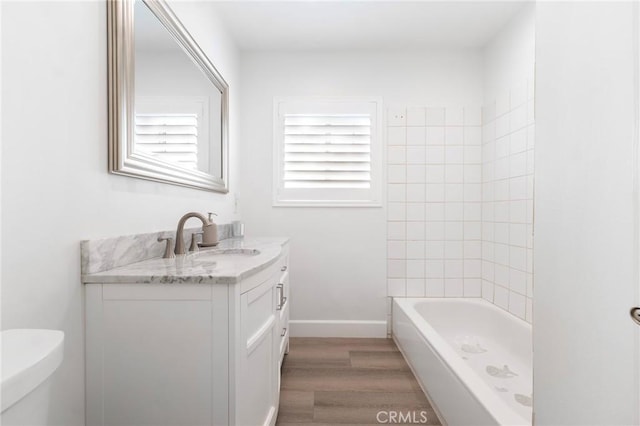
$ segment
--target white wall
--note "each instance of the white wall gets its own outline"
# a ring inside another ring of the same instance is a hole
[[[2,328],[31,327],[62,329],[66,334],[64,362],[54,377],[50,419],[52,424],[67,426],[84,424],[83,288],[80,279],[80,240],[117,235],[173,229],[181,215],[188,211],[218,211],[221,223],[235,218],[233,198],[239,174],[237,156],[237,55],[232,45],[211,21],[212,10],[203,10],[204,4],[175,3],[175,11],[227,80],[231,88],[231,195],[222,195],[107,174],[107,120],[106,7],[104,2],[2,2],[2,243]]]
[[[502,28],[485,47],[483,52],[484,64],[483,68],[484,84],[484,103],[490,103],[494,101],[507,90],[521,86],[524,80],[533,79],[535,60],[535,3],[523,7],[521,11]]]
[[[638,215],[636,182],[638,178],[637,138],[638,108],[634,101],[638,98],[634,59],[638,53],[638,34],[634,29],[635,5],[631,2],[539,2],[537,6],[536,51],[535,290],[534,321],[534,413],[538,425],[628,425],[640,423],[638,385],[640,357],[638,351],[639,327],[629,319],[629,307],[638,304],[637,245]]]
[[[535,15],[535,5],[528,5],[503,28],[484,49],[484,89],[482,170],[483,168],[482,297],[509,312],[532,323],[533,306],[533,224],[534,118]]]
[[[251,124],[241,128],[243,168],[245,172],[241,178],[242,209],[248,233],[256,235],[281,235],[291,237],[292,320],[319,321],[322,329],[331,333],[366,334],[370,332],[384,333],[386,284],[386,208],[272,208],[272,112],[274,96],[382,96],[386,108],[393,105],[481,105],[482,96],[481,56],[475,51],[449,52],[385,52],[347,51],[309,53],[293,52],[246,52],[241,57],[241,100],[243,117],[251,117]],[[327,320],[375,321],[372,326],[360,323],[352,330],[345,324],[328,326],[321,322]],[[293,323],[292,334],[320,333]]]

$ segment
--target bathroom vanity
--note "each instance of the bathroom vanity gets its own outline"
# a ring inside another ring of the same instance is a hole
[[[109,425],[275,425],[279,401],[280,367],[288,348],[289,274],[287,239],[230,239],[221,241],[218,247],[168,259],[158,257],[91,273],[91,246],[83,247],[83,278],[86,294],[86,422],[88,426]],[[95,249],[93,257],[99,257],[100,249]]]

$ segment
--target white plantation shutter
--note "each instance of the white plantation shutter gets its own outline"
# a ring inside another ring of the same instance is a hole
[[[284,188],[371,188],[371,116],[365,115],[286,114],[284,120]]]
[[[149,114],[135,114],[135,138],[136,150],[166,162],[176,163],[185,168],[198,170],[198,114],[183,113],[169,114]]]
[[[381,105],[378,100],[353,101],[349,100],[276,100],[274,106],[274,138],[275,146],[274,205],[380,205],[380,162],[381,152],[378,121]]]

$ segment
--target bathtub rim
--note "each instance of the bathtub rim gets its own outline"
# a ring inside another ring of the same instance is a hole
[[[392,319],[395,309],[401,309],[411,322],[426,345],[449,370],[469,393],[499,425],[522,425],[524,419],[526,425],[533,425],[533,418],[529,419],[521,416],[493,391],[489,385],[459,356],[451,346],[416,309],[415,305],[420,302],[433,303],[456,303],[461,304],[470,303],[483,306],[488,309],[492,309],[509,320],[522,322],[531,333],[532,329],[530,324],[512,314],[508,313],[491,303],[481,298],[468,298],[460,297],[456,298],[434,297],[393,297],[392,310]],[[394,335],[392,327],[392,337],[415,374],[414,369]],[[432,399],[426,388],[428,384],[423,384],[420,379],[416,376],[422,388],[431,403]],[[437,408],[432,405],[441,422],[446,421]]]

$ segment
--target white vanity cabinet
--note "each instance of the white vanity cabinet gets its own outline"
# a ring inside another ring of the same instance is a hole
[[[289,303],[288,248],[285,244],[279,257],[267,267],[234,284],[176,283],[161,284],[127,283],[86,283],[86,426],[177,425],[183,426],[224,425],[274,425],[278,410],[281,361],[288,346],[288,307]]]

